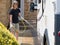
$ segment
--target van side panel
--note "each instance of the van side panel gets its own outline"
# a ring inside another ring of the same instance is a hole
[[[60,37],[58,35],[58,31],[60,31],[60,14],[55,14],[55,45],[60,45]]]

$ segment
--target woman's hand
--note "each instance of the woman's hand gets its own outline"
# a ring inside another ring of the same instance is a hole
[[[10,28],[14,26],[13,25],[11,21],[10,24]]]
[[[10,15],[10,28],[13,27],[12,20],[12,15]]]

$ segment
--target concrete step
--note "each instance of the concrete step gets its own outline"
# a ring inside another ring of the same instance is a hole
[[[33,25],[33,27],[26,25],[25,26],[21,26],[19,27],[21,31],[22,30],[28,29],[26,30],[31,29],[38,27],[35,25]]]
[[[27,20],[36,20],[38,18],[32,18],[34,17],[30,18],[24,18]]]
[[[36,37],[37,35],[37,30],[30,29],[32,30],[28,29],[30,30],[22,30],[24,31],[20,30],[19,36],[22,37]]]
[[[18,43],[21,45],[41,45],[41,41],[39,41],[37,37],[19,37],[18,39]]]
[[[36,20],[29,20],[27,21],[31,24],[36,24]],[[25,21],[21,22],[20,20],[19,24],[22,25],[26,24],[24,25],[28,25]],[[23,24],[23,23],[24,23],[24,24]]]
[[[27,27],[22,26],[18,27],[21,29],[19,30],[25,30],[25,28],[28,29],[32,29],[32,27],[30,26],[25,26]]]
[[[22,21],[19,22],[20,28],[20,30],[24,30],[25,27],[24,26],[25,24],[27,31],[28,29],[32,29],[32,27],[30,26],[32,25],[35,29],[37,26],[36,20],[28,20],[28,21],[31,25],[30,25],[25,22],[26,21],[20,22]],[[23,25],[23,23],[24,23],[24,24]]]
[[[18,43],[21,45],[40,45],[41,40],[40,42],[37,37],[19,37],[18,40],[19,38]]]
[[[19,38],[18,43],[20,43],[22,45],[34,45],[34,42],[33,37],[19,37],[18,40]]]
[[[35,25],[36,24],[36,20],[27,20],[30,24]],[[20,20],[19,24],[22,25],[26,24],[24,25],[28,25],[25,21],[21,22]],[[23,23],[24,23],[24,24],[23,24]]]

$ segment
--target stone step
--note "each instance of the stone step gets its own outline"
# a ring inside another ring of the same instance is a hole
[[[29,23],[32,25],[26,24],[20,24],[20,27],[25,27],[23,26],[30,27],[32,26],[35,27],[38,25],[35,23]]]
[[[29,27],[24,28],[26,27],[20,27],[20,30],[26,30],[36,28],[36,26],[32,28],[31,26],[27,26]]]
[[[30,29],[28,30],[20,30],[19,35],[21,37],[36,37],[37,35],[37,30]]]
[[[28,22],[36,22],[36,20],[29,20],[27,19]],[[20,21],[18,22],[22,22],[22,21]],[[23,23],[24,22],[26,21],[23,21]]]
[[[24,18],[27,20],[37,20],[37,18]]]
[[[31,24],[35,28],[38,26],[36,25],[36,20],[28,20],[28,21],[31,25],[28,24],[24,20],[23,23],[20,20],[19,25],[20,25],[20,30],[24,30],[24,28],[26,27],[26,29],[32,29]],[[25,27],[24,26],[25,25]],[[24,24],[23,23],[24,23]]]
[[[30,17],[29,19],[29,17],[24,19],[29,20],[36,20],[38,18],[34,17]]]
[[[29,13],[24,16],[31,16],[29,17],[34,16],[32,17],[36,16],[37,18],[37,15],[35,14],[29,14]],[[26,11],[26,13],[27,13],[27,12]]]
[[[25,17],[25,19],[32,19],[36,20],[37,19],[37,15],[30,14],[26,14]]]
[[[38,17],[36,15],[32,15],[28,16],[26,14],[27,19],[29,16],[29,18],[33,17],[35,19]]]
[[[36,13],[32,13],[28,15],[35,16],[37,17],[37,14]]]
[[[34,20],[28,20],[28,21],[31,25],[35,25],[36,23],[36,21]],[[26,25],[30,25],[28,24],[24,21],[22,23],[20,20],[19,25],[24,25],[22,26]]]
[[[34,42],[33,37],[19,37],[18,40],[19,38],[18,43],[20,43],[22,45],[34,45]]]
[[[37,37],[19,37],[18,40],[19,38],[18,43],[20,43],[22,45],[41,45],[41,41],[39,41]]]

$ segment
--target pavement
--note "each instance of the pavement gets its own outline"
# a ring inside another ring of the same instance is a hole
[[[35,30],[27,30],[24,32],[19,34],[19,36],[18,41],[20,45],[40,45],[40,42],[37,37],[37,31]],[[22,31],[21,30],[21,32],[22,32]]]

